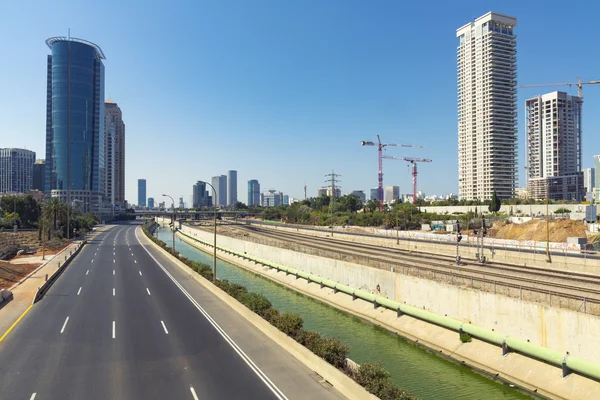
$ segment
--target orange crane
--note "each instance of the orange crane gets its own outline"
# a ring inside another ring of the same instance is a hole
[[[377,143],[370,141],[361,141],[362,146],[378,146],[378,163],[379,168],[378,179],[378,191],[379,211],[383,211],[383,183],[382,160],[382,151],[384,147],[390,146],[403,147],[408,147],[421,148],[424,146],[418,146],[406,144],[381,143],[380,137],[381,136],[377,135],[378,142]]]
[[[521,85],[518,87],[521,88],[539,87],[554,86],[570,86],[568,87],[576,86],[578,89],[578,97],[582,98],[582,95],[583,85],[592,84],[596,84],[600,85],[600,80],[591,81],[583,82],[581,81],[580,77],[577,77],[578,81],[575,83],[561,83],[543,84]]]
[[[416,202],[417,194],[417,162],[432,162],[432,159],[417,158],[413,158],[409,157],[399,158],[392,156],[384,155],[383,158],[387,159],[391,159],[404,161],[408,162],[412,164],[413,187],[413,204],[417,203]]]

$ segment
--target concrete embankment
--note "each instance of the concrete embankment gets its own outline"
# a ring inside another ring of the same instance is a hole
[[[552,398],[593,398],[600,395],[600,385],[595,381],[573,374],[562,379],[560,369],[514,353],[503,356],[499,347],[477,340],[464,344],[460,342],[456,333],[440,327],[404,315],[399,318],[395,311],[373,308],[373,303],[353,300],[351,296],[290,276],[220,252],[222,258],[259,273],[282,284],[376,323],[438,351],[444,355],[505,379]],[[361,279],[367,281],[384,283],[390,280],[395,294],[396,278],[379,274],[392,271],[379,271],[362,266],[335,263],[328,268],[331,275],[346,274],[340,279],[310,270],[317,265],[324,266],[328,259],[311,259],[302,254],[296,253],[291,255],[296,257],[304,267],[298,270],[306,271],[356,287],[368,290],[368,285],[351,285],[347,280]],[[413,291],[419,294],[423,290],[430,292],[429,300],[442,303],[447,301],[448,296],[461,294],[448,292],[459,289],[445,285],[426,286],[435,282],[402,276],[397,279],[402,281],[408,286],[413,286]],[[291,265],[279,260],[274,260],[272,256],[285,250],[274,248],[268,249],[255,247],[259,245],[225,237],[218,237],[218,243],[233,250],[236,244],[241,251],[275,261],[285,265]],[[499,301],[493,297],[489,299],[478,297],[472,292],[469,297],[453,300],[453,304]],[[183,231],[212,243],[211,233],[183,226]],[[516,313],[513,309],[514,324],[519,325],[522,313]],[[500,332],[509,333],[492,323],[491,329]],[[437,296],[442,288],[447,293],[440,301]],[[511,315],[511,310],[503,310],[504,314]],[[196,247],[203,248],[199,243],[192,241]],[[481,311],[489,315],[493,310]],[[572,331],[577,331],[578,327],[571,327]],[[503,302],[496,306],[507,306]],[[381,287],[381,292],[385,291],[385,287]],[[421,308],[420,304],[412,304]],[[591,332],[585,328],[580,330]],[[438,315],[447,315],[443,312]],[[460,319],[466,322],[470,320]]]

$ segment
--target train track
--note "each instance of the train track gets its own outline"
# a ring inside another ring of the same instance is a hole
[[[275,232],[271,229],[244,225],[235,225],[236,228],[247,230],[261,236],[269,237],[278,241],[285,241],[299,244],[321,250],[349,255],[355,257],[362,257],[402,267],[414,268],[453,275],[465,279],[475,279],[479,281],[492,282],[512,287],[517,287],[543,293],[552,293],[575,299],[585,299],[600,301],[600,277],[566,271],[550,271],[539,268],[511,266],[504,264],[476,264],[466,262],[458,266],[446,258],[433,255],[409,255],[406,251],[351,242],[346,242],[328,237],[318,237],[279,230]]]

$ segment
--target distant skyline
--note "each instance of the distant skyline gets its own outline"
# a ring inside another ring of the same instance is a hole
[[[332,169],[341,175],[343,193],[377,188],[377,149],[361,147],[360,140],[375,140],[378,133],[384,141],[422,145],[423,149],[388,148],[388,155],[432,158],[433,162],[419,165],[419,190],[429,194],[458,193],[457,126],[456,29],[490,10],[518,18],[517,73],[518,85],[599,79],[600,56],[594,50],[592,39],[597,37],[595,16],[600,6],[592,1],[577,3],[585,12],[566,19],[562,3],[547,3],[542,15],[538,4],[515,1],[436,3],[434,13],[430,3],[407,4],[390,0],[373,3],[351,0],[283,2],[261,0],[209,2],[182,1],[171,7],[152,1],[139,5],[107,0],[99,4],[70,1],[25,7],[17,1],[2,5],[3,33],[19,39],[7,41],[3,50],[13,61],[0,64],[0,83],[4,91],[0,101],[0,147],[26,148],[45,155],[46,38],[68,34],[97,43],[106,55],[105,95],[119,104],[127,124],[126,157],[126,199],[133,205],[137,199],[137,179],[142,176],[148,180],[147,195],[163,202],[162,192],[188,199],[194,183],[231,170],[238,170],[238,193],[247,193],[247,180],[258,179],[262,192],[273,188],[295,198],[304,198],[304,183],[309,195],[314,195]],[[583,123],[583,167],[593,167],[593,154],[600,154],[600,87],[584,86]],[[576,87],[540,87],[518,90],[518,143],[519,187],[525,187],[525,99],[558,90],[576,95]],[[410,166],[384,160],[384,186],[399,185],[401,193],[412,193]]]

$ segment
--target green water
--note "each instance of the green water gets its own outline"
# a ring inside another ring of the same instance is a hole
[[[326,336],[338,338],[350,347],[349,357],[358,363],[380,361],[391,374],[393,381],[402,388],[423,399],[528,399],[529,397],[510,387],[477,374],[465,367],[441,358],[409,343],[396,335],[329,306],[295,292],[226,262],[217,260],[217,277],[247,286],[249,291],[265,295],[280,312],[288,312],[299,315],[303,318],[305,328],[316,331]],[[183,255],[196,261],[212,265],[212,257],[176,238],[176,249]],[[172,239],[171,232],[160,228],[158,237],[169,245]]]

